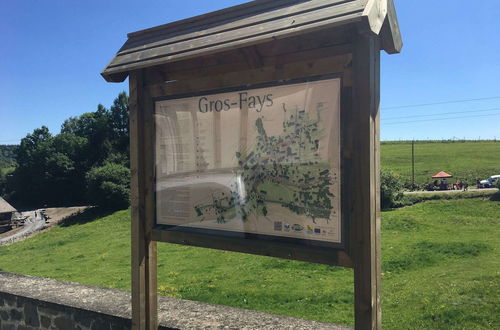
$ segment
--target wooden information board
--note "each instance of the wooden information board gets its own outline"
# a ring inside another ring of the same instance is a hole
[[[256,0],[226,9],[128,34],[128,39],[101,74],[108,82],[123,82],[128,76],[130,91],[131,238],[132,329],[157,329],[157,242],[170,242],[354,268],[354,310],[356,329],[381,329],[380,186],[380,52],[399,53],[402,42],[393,0]]]

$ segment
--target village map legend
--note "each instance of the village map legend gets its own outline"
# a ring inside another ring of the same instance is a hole
[[[181,228],[185,230],[215,230],[234,236],[253,234],[324,242],[341,243],[340,180],[340,78],[335,78],[224,92],[218,92],[197,96],[173,98],[157,101],[155,112],[156,138],[155,156],[156,172],[156,224]]]

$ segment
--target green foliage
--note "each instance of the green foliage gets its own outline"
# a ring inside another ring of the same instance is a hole
[[[500,272],[500,203],[485,198],[429,201],[408,207],[382,212],[382,279],[383,329],[500,329]],[[344,268],[172,244],[158,243],[158,288],[161,294],[187,299],[245,308],[326,322],[353,325],[353,271]],[[130,289],[130,210],[124,210],[106,216],[96,215],[97,209],[86,211],[92,216],[80,215],[63,227],[57,227],[27,240],[0,248],[0,269],[4,271],[122,289]]]
[[[398,206],[398,204],[401,200],[403,196],[402,192],[403,184],[400,177],[389,170],[382,170],[380,174],[380,179],[381,183],[380,186],[380,190],[381,208],[386,209]]]
[[[88,202],[87,196],[86,175],[91,169],[100,167],[107,163],[116,163],[123,167],[129,167],[128,146],[128,96],[123,92],[115,100],[110,110],[99,104],[96,111],[85,113],[80,116],[67,119],[62,125],[60,134],[53,136],[45,126],[36,129],[22,140],[15,153],[18,165],[10,176],[0,175],[0,193],[4,194],[8,200],[18,207],[30,207],[84,204]],[[128,200],[128,188],[109,179],[100,183],[100,192],[104,191],[110,194],[110,199],[115,201],[123,201]],[[92,203],[101,204],[94,197]],[[102,204],[108,204],[110,200],[102,200]],[[124,175],[126,181],[129,175]],[[96,195],[103,197],[103,193]],[[121,203],[122,207],[128,206]]]
[[[1,170],[7,168],[12,167],[15,163],[15,154],[17,146],[15,145],[0,145],[0,175],[2,172]]]
[[[113,163],[107,163],[100,167],[94,167],[87,173],[86,177],[88,197],[91,202],[104,208],[111,209],[122,209],[128,207],[129,203],[130,183],[130,171],[125,166]]]
[[[26,205],[20,201],[26,201],[27,204],[31,201],[38,199],[41,205],[52,202],[55,189],[63,189],[67,188],[57,185],[64,185],[63,178],[57,176],[62,172],[73,170],[73,164],[63,154],[57,153],[53,145],[54,138],[46,126],[34,130],[32,134],[28,134],[21,142],[17,150],[17,161],[18,165],[12,175],[7,178],[6,187],[8,197],[13,200],[18,207]],[[55,177],[57,182],[52,181]],[[66,191],[66,198],[69,194]]]
[[[6,188],[7,176],[10,175],[15,168],[15,154],[17,147],[16,145],[0,145],[0,196],[6,195]]]
[[[7,178],[14,170],[14,168],[12,167],[10,168],[0,168],[0,196],[5,196],[6,194],[7,182]]]
[[[88,139],[87,148],[85,154],[88,167],[92,167],[96,164],[102,164],[113,150],[112,132],[110,118],[110,112],[99,103],[97,111],[93,112],[85,113],[78,117],[74,117],[70,118],[64,122],[61,128],[61,133],[69,134]]]
[[[116,150],[122,154],[126,154],[128,156],[129,152],[129,116],[128,97],[125,92],[121,92],[118,96],[114,101],[110,109],[110,120],[114,138],[115,142],[114,146]],[[128,157],[127,158],[127,165],[128,163]]]

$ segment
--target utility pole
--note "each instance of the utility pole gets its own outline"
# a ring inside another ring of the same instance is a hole
[[[415,187],[415,166],[414,149],[414,145],[415,141],[413,138],[412,143],[412,189],[416,188]]]

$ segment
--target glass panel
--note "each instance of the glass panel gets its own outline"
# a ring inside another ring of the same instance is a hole
[[[156,126],[156,222],[171,228],[246,237],[247,233],[275,237],[303,240],[341,243],[340,198],[340,79],[337,78],[198,96],[165,100],[156,102],[155,122]]]

